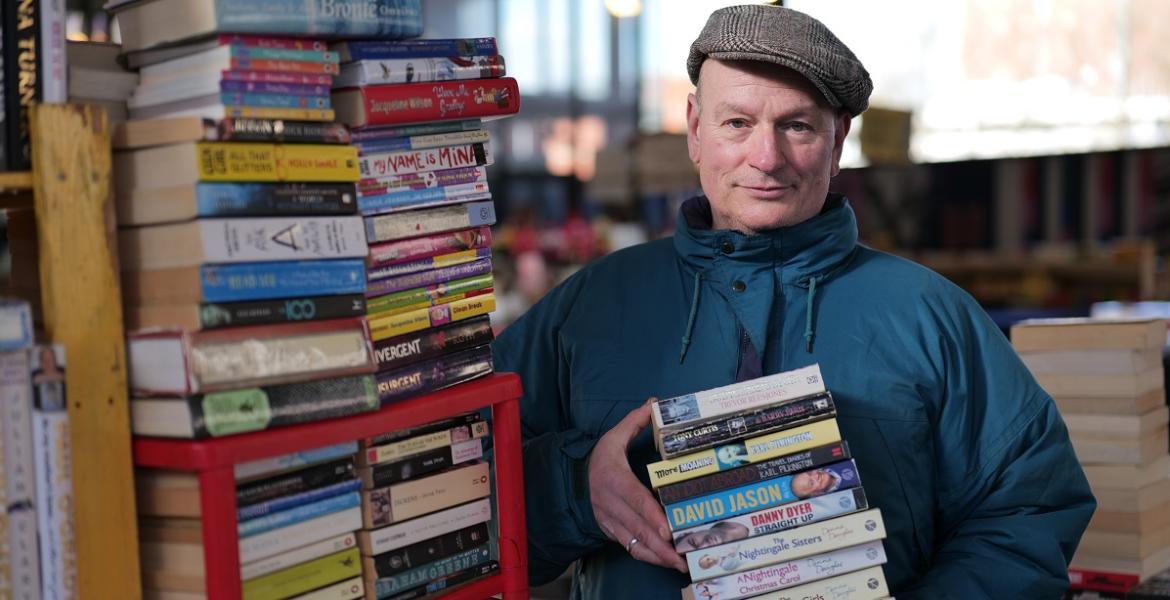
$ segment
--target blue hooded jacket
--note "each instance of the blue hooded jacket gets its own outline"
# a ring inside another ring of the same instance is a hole
[[[682,206],[676,236],[616,252],[591,264],[554,289],[492,344],[497,371],[517,371],[523,379],[522,419],[531,583],[547,583],[576,560],[573,598],[676,598],[689,579],[683,574],[635,560],[601,532],[591,509],[585,461],[596,440],[650,396],[665,398],[818,363],[837,404],[841,433],[851,446],[870,503],[882,510],[888,532],[886,574],[893,594],[901,599],[1058,599],[1067,585],[1067,565],[1096,505],[1055,405],[1024,367],[1003,335],[968,294],[922,266],[858,245],[855,215],[844,197],[830,194],[822,213],[806,222],[758,235],[713,229],[707,198],[693,198]],[[647,427],[629,447],[633,472],[647,484],[646,464],[659,459]]]

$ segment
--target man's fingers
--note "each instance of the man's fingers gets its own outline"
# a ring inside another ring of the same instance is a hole
[[[643,521],[641,516],[624,503],[618,502],[613,505],[610,528],[617,537],[615,541],[627,549],[634,558],[642,561],[686,572],[686,564],[671,545],[662,540],[654,529]],[[639,541],[631,546],[630,541],[635,538]]]
[[[633,486],[623,490],[621,498],[632,511],[639,515],[641,519],[646,525],[658,538],[668,542],[672,540],[669,525],[662,506],[656,501],[651,493],[636,479]]]

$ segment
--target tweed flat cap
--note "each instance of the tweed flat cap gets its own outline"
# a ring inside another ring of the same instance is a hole
[[[712,13],[699,36],[691,46],[686,66],[692,83],[697,84],[701,66],[707,58],[760,61],[778,64],[799,72],[822,92],[832,107],[845,109],[855,116],[867,109],[872,86],[869,74],[854,53],[821,22],[801,12],[780,7],[760,4],[728,7]]]

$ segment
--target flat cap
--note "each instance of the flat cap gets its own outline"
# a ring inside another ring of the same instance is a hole
[[[691,45],[687,66],[691,82],[697,85],[701,66],[707,58],[771,62],[789,68],[801,74],[820,90],[833,108],[843,108],[855,116],[866,110],[872,87],[870,76],[855,54],[820,21],[801,12],[776,6],[759,4],[728,7],[712,13],[699,36]]]

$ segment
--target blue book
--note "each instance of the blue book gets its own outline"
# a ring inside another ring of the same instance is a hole
[[[196,217],[207,217],[331,215],[344,215],[357,213],[356,186],[351,183],[218,183],[200,182],[195,185]]]
[[[329,96],[308,96],[239,92],[221,92],[220,97],[221,102],[226,105],[275,108],[291,108],[328,109],[331,105]]]
[[[438,579],[479,565],[491,560],[495,544],[488,543],[415,568],[393,576],[377,579],[375,585],[377,598],[381,598],[417,587],[426,585]]]
[[[367,142],[386,139],[467,131],[482,129],[482,119],[475,119],[401,125],[365,128],[350,132],[353,142]]]
[[[364,259],[331,260],[203,265],[200,269],[202,302],[222,302],[269,299],[314,295],[328,295],[364,293],[366,287]]]
[[[236,464],[234,468],[234,474],[237,481],[249,480],[290,470],[303,466],[325,462],[357,453],[357,441],[350,441],[332,445]]]
[[[240,537],[246,537],[258,534],[317,517],[359,506],[361,502],[360,492],[355,491],[343,495],[331,497],[291,509],[244,521],[238,522],[238,532]]]
[[[490,200],[491,196],[485,183],[481,185],[457,185],[458,193],[453,193],[447,186],[419,189],[409,189],[381,195],[362,197],[358,199],[360,213],[367,216],[420,207],[425,204],[436,205],[441,201],[448,200],[450,204],[472,201]],[[478,186],[484,188],[477,191]]]
[[[237,517],[240,522],[249,520],[317,502],[332,497],[359,490],[361,486],[361,479],[351,479],[322,487],[239,508]]]
[[[215,31],[223,33],[276,34],[302,35],[312,37],[364,37],[390,39],[417,37],[422,33],[422,21],[421,0],[215,0]]]
[[[489,56],[498,54],[498,48],[494,37],[482,37],[478,38],[400,40],[396,41],[373,40],[365,41],[344,41],[330,47],[338,53],[342,62],[349,62],[370,59],[428,58],[433,57],[468,56]]]

